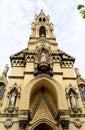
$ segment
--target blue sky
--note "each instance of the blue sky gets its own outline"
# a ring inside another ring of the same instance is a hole
[[[85,56],[84,58],[85,52],[85,19],[82,19],[82,18],[78,10],[77,9],[77,5],[80,4],[85,4],[85,0],[0,0],[0,74],[2,73],[5,66],[7,63],[10,67],[10,61],[9,56],[27,47],[28,41],[29,41],[29,37],[31,34],[31,23],[33,22],[34,18],[35,15],[39,13],[42,8],[46,15],[50,15],[50,19],[54,26],[54,34],[58,43],[58,47],[69,54],[76,58],[75,65],[75,67],[78,67],[80,71],[81,75],[85,77]],[[11,71],[11,66],[10,69]]]

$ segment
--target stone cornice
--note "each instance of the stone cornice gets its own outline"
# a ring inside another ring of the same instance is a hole
[[[28,72],[29,71],[25,71],[24,74],[24,75],[27,74],[34,74],[34,71]]]
[[[15,54],[10,57],[11,65],[14,66],[20,66],[24,67],[26,63],[27,58],[30,62],[31,61],[33,60],[34,61],[36,53],[35,54],[35,50],[28,50],[28,48],[25,49]],[[71,56],[67,54],[59,49],[58,49],[54,51],[53,50],[51,55],[53,62],[54,63],[55,63],[59,62],[62,68],[73,68],[73,63],[74,65],[75,58],[74,58]]]
[[[30,41],[32,39],[36,40],[40,40],[40,37],[34,37],[30,36]],[[55,40],[56,42],[56,38],[45,38],[48,40]]]
[[[17,78],[24,79],[24,76],[9,76],[10,80],[12,78]]]
[[[54,51],[52,51],[52,55],[54,56],[55,55],[56,56],[57,55],[61,57],[62,59],[66,61],[67,59],[68,61],[68,59],[73,61],[74,63],[75,59],[75,58],[70,55],[59,49],[58,49]]]
[[[18,113],[0,113],[0,117],[18,117]]]
[[[70,115],[70,111],[68,110],[58,110],[56,117],[57,120],[59,120],[60,116],[65,115]]]
[[[53,39],[45,39],[45,42],[50,44],[51,45],[55,46],[53,45],[57,46],[58,43]],[[37,42],[42,42],[41,38],[40,40],[39,38],[36,42],[36,40],[34,41],[30,41],[27,43],[32,45],[33,43],[33,45],[39,43]],[[49,40],[54,40],[56,42],[51,41]]]
[[[80,114],[74,113],[75,114],[70,114],[70,117],[83,117],[81,118],[85,117],[85,114],[81,113]]]
[[[63,80],[76,80],[76,78],[74,77],[63,77]]]
[[[18,52],[15,54],[10,56],[10,61],[14,58],[21,58],[22,59],[24,55],[22,54],[26,54],[24,53],[28,52],[28,48],[24,49],[22,51]]]
[[[53,75],[63,75],[63,72],[53,72]]]

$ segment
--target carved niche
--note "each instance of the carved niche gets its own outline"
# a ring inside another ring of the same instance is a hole
[[[80,111],[81,113],[81,110],[78,105],[78,98],[79,98],[78,94],[75,89],[70,83],[66,89],[66,95],[68,103],[68,106],[70,110],[72,110],[73,113],[78,113]]]
[[[6,111],[10,113],[15,112],[19,111],[18,110],[18,104],[20,96],[20,88],[16,83],[11,87],[10,88],[10,89],[8,93],[8,98]]]
[[[52,66],[53,67],[52,63],[51,52],[50,47],[47,47],[43,44],[41,44],[41,46],[36,48],[36,52],[35,63],[34,67],[35,69],[34,75],[37,76],[35,75],[42,74],[42,73],[49,74],[51,77],[53,75],[52,68],[53,70]]]

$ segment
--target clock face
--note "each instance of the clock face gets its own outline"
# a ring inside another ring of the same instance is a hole
[[[2,83],[0,83],[0,101],[2,99],[4,92],[5,85]]]

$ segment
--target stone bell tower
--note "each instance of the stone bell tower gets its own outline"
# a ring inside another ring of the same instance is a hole
[[[37,15],[36,15],[31,27],[31,33],[28,44],[28,47],[15,54],[11,56],[10,55],[10,60],[12,69],[11,70],[11,74],[9,77],[9,81],[7,81],[7,77],[8,66],[5,67],[5,69],[0,77],[0,129],[3,130],[48,130],[46,129],[53,130],[85,130],[85,80],[81,75],[77,67],[74,70],[74,66],[75,58],[66,53],[58,48],[58,45],[54,36],[54,30],[53,25],[50,21],[50,17],[45,15],[43,11],[41,9],[41,12]]]

